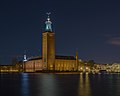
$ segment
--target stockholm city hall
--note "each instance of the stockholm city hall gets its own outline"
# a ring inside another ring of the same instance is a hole
[[[0,72],[69,72],[78,71],[78,62],[79,64],[78,58],[78,54],[76,51],[76,57],[72,56],[66,56],[56,55],[55,52],[55,34],[52,30],[52,23],[49,15],[51,14],[49,13],[47,13],[48,16],[46,21],[45,24],[45,30],[46,31],[42,32],[42,56],[27,57],[25,53],[24,56],[24,57],[23,61],[20,61],[20,63],[16,63],[15,65],[4,65],[0,66]]]
[[[25,53],[24,55],[24,59],[21,61],[16,62],[16,60],[13,65],[0,65],[0,73],[5,72],[73,72],[77,73],[82,72],[90,72],[97,73],[101,71],[99,70],[104,70],[108,72],[120,72],[119,67],[115,67],[119,65],[115,64],[110,65],[106,64],[95,64],[93,60],[85,61],[78,60],[78,52],[76,52],[76,56],[70,56],[56,55],[55,50],[55,34],[52,29],[52,24],[49,14],[50,16],[50,13],[46,14],[48,15],[47,20],[45,22],[45,29],[42,33],[42,54],[38,56],[27,57]]]
[[[50,16],[50,13],[46,14],[48,15],[47,19],[45,23],[45,30],[42,34],[42,55],[41,57],[39,56],[28,58],[27,59],[25,54],[24,57],[24,71],[27,72],[37,72],[46,70],[47,71],[77,71],[78,69],[78,55],[75,56],[77,57],[71,56],[66,56],[56,55],[55,52],[55,34],[52,30],[52,24],[49,14]]]
[[[52,29],[52,23],[49,15],[51,14],[49,13],[47,13],[48,16],[46,21],[45,24],[45,29],[43,33],[42,31],[42,55],[31,57],[27,57],[25,53],[24,55],[24,59],[21,61],[13,62],[13,65],[0,65],[0,73],[5,72],[73,72],[77,73],[82,72],[86,72],[99,73],[101,70],[109,72],[120,72],[119,65],[120,64],[113,63],[112,65],[106,64],[97,64],[92,60],[86,61],[78,60],[78,52],[76,52],[76,56],[70,56],[56,55],[55,50],[55,34]]]

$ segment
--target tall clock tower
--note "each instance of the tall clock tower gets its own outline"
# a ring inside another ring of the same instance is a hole
[[[45,24],[45,30],[42,34],[42,55],[43,69],[46,70],[51,71],[49,70],[54,70],[55,64],[55,34],[52,30],[52,23],[49,16],[50,14],[51,13],[47,13],[48,16],[46,21]]]

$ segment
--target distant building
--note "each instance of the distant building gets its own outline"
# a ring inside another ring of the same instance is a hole
[[[23,62],[18,62],[14,65],[0,65],[0,72],[23,72],[23,66],[22,68]]]
[[[55,55],[55,34],[52,30],[52,23],[50,19],[49,15],[48,13],[48,17],[46,22],[45,23],[46,27],[45,28],[45,32],[42,33],[42,57],[33,57],[28,59],[27,61],[26,56],[25,54],[24,61],[24,71],[27,72],[31,72],[44,71],[42,70],[49,71],[77,71],[78,69],[78,54],[76,54],[76,57],[72,56],[63,56]]]
[[[120,63],[113,63],[111,66],[111,72],[120,72]]]

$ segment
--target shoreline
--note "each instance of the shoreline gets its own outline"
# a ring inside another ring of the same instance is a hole
[[[0,74],[18,74],[16,73],[22,74],[27,73],[28,74],[32,74],[30,73],[35,74],[94,74],[92,75],[99,74],[120,74],[120,72],[108,72],[104,73],[96,72],[97,73],[93,72],[95,73],[91,72],[0,72]]]

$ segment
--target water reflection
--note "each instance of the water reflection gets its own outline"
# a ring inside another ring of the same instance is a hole
[[[42,87],[40,95],[41,96],[59,96],[57,95],[58,93],[58,89],[57,91],[58,88],[56,86],[55,75],[51,74],[43,74],[45,75],[40,75],[42,76],[41,79],[42,79],[40,87],[41,86]]]
[[[91,92],[90,83],[89,75],[87,74],[80,74],[79,86],[78,90],[79,96],[91,96]]]
[[[108,91],[110,92],[108,92],[110,96],[110,94],[115,94],[113,95],[119,96],[120,94],[120,75],[118,74],[110,74],[112,75],[108,75],[109,80],[108,78],[107,83],[109,85],[108,88],[107,92]],[[110,91],[108,90],[112,90],[113,91]],[[113,84],[114,84],[114,85],[113,86]]]
[[[28,79],[29,75],[26,73],[22,73],[24,74],[20,74],[22,75],[21,80],[21,92],[22,96],[30,96],[29,91],[29,77]]]
[[[74,74],[69,75],[65,74],[67,75],[60,74],[62,75],[52,74],[38,74],[32,73],[26,74],[28,73],[24,73],[22,74],[3,74],[0,78],[0,96],[119,96],[120,92],[120,75],[116,74],[100,74],[102,75],[95,74],[97,75],[88,74],[72,75]]]

